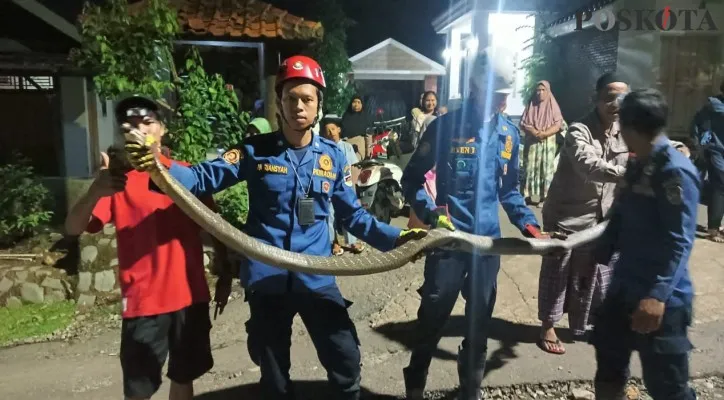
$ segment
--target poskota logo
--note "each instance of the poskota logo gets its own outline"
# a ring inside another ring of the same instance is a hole
[[[670,31],[674,30],[681,31],[718,31],[718,27],[709,11],[704,8],[689,9],[666,6],[661,9],[635,9],[625,8],[615,11],[605,8],[594,12],[584,11],[579,11],[575,13],[576,31],[584,30],[583,24],[592,20],[594,26],[600,31],[608,31],[615,29],[622,31]]]

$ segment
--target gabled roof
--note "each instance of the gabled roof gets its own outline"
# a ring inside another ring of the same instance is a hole
[[[323,28],[321,22],[309,21],[264,2],[256,0],[169,0],[170,4],[178,10],[178,22],[183,32],[201,36],[209,36],[217,38],[277,38],[287,40],[301,40],[320,39],[323,35]],[[145,6],[145,0],[128,6],[132,12]]]
[[[444,66],[419,53],[405,45],[391,38],[390,38],[350,58],[353,70],[355,74],[373,74],[377,73],[384,74],[412,74],[435,75],[443,75],[447,72]]]

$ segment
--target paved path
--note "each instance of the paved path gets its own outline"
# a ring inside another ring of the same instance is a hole
[[[566,343],[567,355],[555,356],[541,352],[534,343],[538,333],[537,318],[537,282],[540,258],[531,256],[504,257],[499,283],[499,294],[489,347],[489,366],[485,384],[493,386],[560,380],[590,379],[595,371],[592,348],[584,343]],[[416,291],[422,282],[422,264],[418,263],[378,276],[343,278],[339,280],[343,293],[355,303],[350,309],[362,342],[364,398],[389,399],[401,395],[404,389],[400,372],[410,357],[407,346],[419,301]],[[25,346],[0,351],[0,397],[10,399],[94,399],[118,398],[121,391],[118,357],[118,331],[113,331],[82,343],[53,343]],[[724,306],[724,246],[698,239],[690,263],[696,289],[695,321],[691,336],[696,348],[692,356],[692,373],[696,375],[724,373]],[[259,376],[258,368],[248,361],[243,323],[248,317],[248,306],[238,299],[229,305],[226,312],[215,322],[212,334],[216,367],[197,383],[198,399],[256,399],[255,389]],[[294,330],[292,378],[298,381],[302,399],[324,399],[326,377],[303,325],[297,317]],[[428,389],[448,392],[457,386],[455,359],[461,336],[464,301],[457,304],[432,365]],[[502,216],[504,235],[518,235]],[[164,384],[158,399],[167,397],[168,384]],[[633,359],[633,373],[639,375],[638,359]],[[702,211],[700,221],[706,217]]]

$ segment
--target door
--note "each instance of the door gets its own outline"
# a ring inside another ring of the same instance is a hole
[[[688,138],[690,134],[690,124],[695,113],[705,104],[706,98],[719,92],[719,86],[724,78],[722,74],[721,40],[720,36],[700,35],[666,36],[662,35],[661,62],[661,74],[659,82],[659,88],[666,96],[669,106],[669,135],[674,138]]]

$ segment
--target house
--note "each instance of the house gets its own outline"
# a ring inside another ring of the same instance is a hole
[[[264,100],[267,118],[275,128],[277,112],[274,89],[277,69],[282,60],[305,49],[310,41],[323,39],[324,29],[320,22],[310,21],[263,1],[253,0],[228,0],[224,1],[194,0],[168,0],[170,5],[178,11],[177,17],[182,33],[180,39],[176,41],[179,50],[191,45],[198,47],[204,58],[206,72],[219,73],[228,81],[234,78],[245,79],[246,71],[242,70],[239,60],[256,62],[258,91],[257,95]],[[145,6],[146,0],[141,0],[133,3],[130,7],[132,12]],[[253,103],[254,98],[246,103]]]
[[[545,53],[558,72],[551,79],[552,88],[567,120],[576,119],[583,115],[591,106],[590,96],[597,77],[606,72],[617,71],[628,79],[633,88],[653,87],[662,91],[667,97],[670,107],[669,134],[676,137],[687,136],[691,119],[709,95],[716,94],[724,76],[724,4],[719,3],[682,0],[648,2],[643,8],[640,1],[624,0],[571,0],[553,8],[555,14],[546,29],[552,40]],[[666,30],[642,23],[638,16],[661,13],[669,6],[671,23]],[[605,27],[602,22],[621,15],[630,17],[633,23],[602,31],[595,24]],[[590,20],[583,22],[580,30],[576,30],[576,15],[584,12],[591,16]]]
[[[100,154],[119,138],[113,115],[114,102],[100,99],[94,89],[91,72],[78,69],[68,59],[69,51],[80,45],[80,35],[75,24],[85,0],[12,0],[3,3],[0,24],[4,28],[0,32],[0,117],[4,121],[0,129],[0,162],[8,162],[11,152],[18,151],[31,159],[33,165],[55,196],[58,217],[62,218],[63,213],[85,189],[101,163]],[[178,21],[182,29],[177,45],[180,54],[191,45],[225,52],[250,50],[258,66],[254,80],[258,86],[256,95],[273,99],[274,78],[280,59],[298,51],[310,41],[320,39],[324,32],[320,23],[306,20],[263,2],[254,0],[209,1],[199,0],[169,0],[178,12]],[[223,67],[236,68],[233,62],[209,63],[225,76]],[[275,122],[275,101],[267,101],[266,113]],[[144,0],[131,3],[129,13],[144,7]]]
[[[404,112],[419,105],[419,97],[425,91],[437,91],[439,77],[444,76],[446,72],[445,67],[394,39],[389,38],[351,57],[352,71],[350,77],[357,85],[363,93],[385,99],[382,103],[388,103],[396,100],[405,103]]]
[[[0,116],[4,122],[0,128],[0,161],[7,162],[12,151],[19,151],[31,160],[36,172],[46,177],[88,177],[96,170],[100,162],[100,152],[113,142],[112,104],[100,100],[93,90],[87,71],[81,71],[70,63],[67,56],[71,48],[78,46],[81,37],[72,22],[49,8],[50,1],[14,0],[3,3],[0,24],[3,28],[0,41]],[[74,12],[80,12],[82,5],[79,1]],[[74,8],[69,4],[67,9]]]
[[[457,0],[441,15],[434,19],[432,23],[437,33],[446,36],[446,48],[443,53],[446,63],[447,74],[441,86],[441,93],[451,109],[457,107],[468,94],[468,80],[466,76],[466,64],[477,51],[491,45],[504,45],[507,49],[512,49],[516,60],[514,68],[519,69],[521,62],[532,54],[532,48],[528,48],[527,43],[535,34],[534,26],[537,19],[532,15],[537,8],[537,0],[509,0],[501,1],[479,0]],[[522,70],[518,70],[514,81],[515,91],[509,96],[507,113],[512,116],[520,116],[524,108],[524,102],[520,94],[525,81],[525,76]],[[551,0],[547,3],[553,3],[559,0]]]

